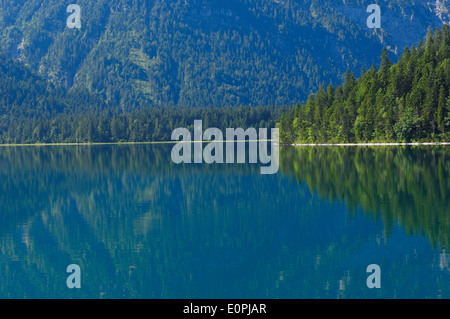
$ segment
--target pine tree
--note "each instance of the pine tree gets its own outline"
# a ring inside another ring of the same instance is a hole
[[[379,72],[381,84],[383,88],[386,88],[389,81],[389,70],[392,64],[391,60],[389,58],[389,53],[385,47],[383,47],[381,57],[381,63]]]
[[[433,30],[429,27],[426,39],[426,44],[424,56],[424,63],[426,64],[431,63],[434,65],[436,54],[435,46],[434,41],[435,43],[435,38],[433,34]]]
[[[356,84],[355,77],[354,79],[354,75],[347,67],[347,69],[344,76],[343,91],[344,89],[344,99],[346,99],[349,95],[350,93],[353,89]]]
[[[314,138],[319,139],[320,139],[323,132],[322,131],[322,127],[324,119],[323,119],[327,104],[327,97],[324,86],[321,86],[321,87],[317,93],[315,100],[314,107],[314,122],[316,126],[314,132]]]
[[[450,96],[448,96],[446,104],[447,114],[444,121],[445,123],[444,129],[448,132],[450,129]]]
[[[439,61],[442,61],[446,59],[450,58],[450,47],[449,38],[447,34],[445,32],[437,55]],[[447,25],[447,29],[448,31],[448,27]]]
[[[445,88],[442,86],[440,87],[438,104],[437,117],[437,124],[438,130],[445,134],[445,119],[446,113],[445,115],[446,107],[446,100],[445,96],[446,96]]]

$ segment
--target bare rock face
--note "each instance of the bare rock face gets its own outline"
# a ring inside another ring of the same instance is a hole
[[[436,15],[443,23],[448,24],[450,23],[449,0],[441,0],[443,1],[436,0],[436,1],[428,3]]]
[[[376,1],[381,9],[381,29],[374,29],[372,34],[376,34],[381,44],[385,46],[392,52],[400,55],[406,46],[417,45],[425,36],[429,27],[433,28],[439,28],[444,24],[450,24],[450,1],[446,0],[438,0],[430,1],[426,0],[412,1],[399,1],[386,0],[382,1]],[[372,0],[366,1],[342,1],[330,1],[330,5],[336,2],[335,9],[353,21],[358,25],[365,26],[367,14],[362,12],[361,8],[376,2]]]

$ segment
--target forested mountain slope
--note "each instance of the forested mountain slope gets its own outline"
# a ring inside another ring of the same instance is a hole
[[[438,27],[449,21],[448,0],[425,0],[409,1],[380,0],[382,28],[374,30],[366,27],[367,7],[373,1],[333,0],[134,0],[74,0],[81,8],[81,29],[70,29],[66,27],[67,7],[73,1],[47,0],[0,0],[0,47],[10,56],[20,60],[43,76],[69,89],[86,89],[97,94],[106,101],[118,105],[124,110],[131,110],[143,105],[216,106],[291,104],[305,100],[309,93],[316,91],[323,84],[340,84],[347,68],[358,74],[362,67],[376,62],[382,46],[389,47],[392,60],[407,45],[414,45],[425,35],[428,26]]]
[[[73,89],[68,92],[63,88],[54,85],[26,67],[22,63],[0,54],[0,144],[40,143],[95,142],[134,142],[165,141],[170,140],[172,131],[178,127],[192,127],[195,119],[202,119],[206,127],[218,127],[223,130],[227,127],[265,127],[269,128],[274,127],[285,107],[251,107],[247,106],[212,108],[158,107],[141,109],[127,112],[123,112],[113,104],[106,104],[99,97],[80,89]]]
[[[352,73],[347,72],[343,85],[335,87],[329,85],[326,90],[323,85],[315,94],[311,94],[303,107],[299,104],[288,112],[282,115],[280,124],[281,130],[280,138],[286,143],[298,142],[302,143],[395,142],[450,141],[450,33],[448,25],[444,25],[443,29],[433,32],[429,32],[425,41],[410,49],[406,48],[397,64],[391,64],[387,50],[382,51],[380,69],[373,66],[357,80]]]
[[[109,107],[98,97],[84,90],[72,90],[71,92],[51,83],[19,62],[11,59],[0,53],[0,144],[5,142],[1,137],[2,133],[17,137],[16,142],[36,140],[41,141],[45,133],[42,126],[37,124],[46,121],[51,123],[56,116],[67,117],[82,114],[90,114],[93,118],[97,114],[107,112]],[[56,126],[53,131],[50,126],[47,131],[49,140],[55,139]]]

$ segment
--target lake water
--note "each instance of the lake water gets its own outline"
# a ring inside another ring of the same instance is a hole
[[[178,165],[172,163],[170,156],[171,145],[109,145],[91,146],[0,147],[0,298],[339,298],[450,298],[450,148],[443,146],[413,147],[328,147],[280,148],[280,171],[274,175],[261,175],[257,164],[200,164]],[[68,289],[66,267],[77,263],[81,269],[81,289]],[[381,269],[381,289],[368,289],[366,267],[377,263]]]

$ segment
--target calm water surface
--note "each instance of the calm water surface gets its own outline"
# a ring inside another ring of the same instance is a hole
[[[192,164],[181,166],[170,162],[171,145],[0,147],[0,298],[450,298],[450,147],[378,147],[281,148],[280,153],[280,171],[274,175],[260,175],[259,166],[251,164],[223,165]],[[70,263],[81,266],[81,289],[68,289],[66,268]],[[370,263],[381,266],[381,289],[368,289],[366,268]]]

